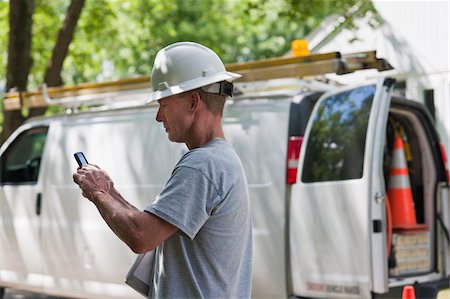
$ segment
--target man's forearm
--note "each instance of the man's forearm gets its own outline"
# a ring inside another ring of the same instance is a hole
[[[132,205],[127,202],[118,192],[114,190],[113,194],[111,194],[100,192],[96,193],[95,198],[91,199],[96,206],[105,221],[114,233],[134,251],[135,244],[139,242],[139,226],[137,222],[140,213],[145,213],[140,211]]]

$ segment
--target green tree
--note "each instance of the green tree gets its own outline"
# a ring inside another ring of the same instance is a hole
[[[369,0],[200,0],[93,0],[86,1],[60,74],[64,84],[75,84],[84,82],[112,80],[150,74],[153,59],[158,49],[175,41],[188,40],[199,42],[211,48],[219,54],[225,63],[240,62],[284,55],[290,48],[291,40],[302,39],[326,17],[331,14],[345,15],[349,21],[345,26],[351,26],[353,18],[364,15],[368,10],[375,11]],[[35,89],[42,85],[58,32],[68,6],[68,0],[34,0],[36,3],[33,18],[32,59],[33,63],[28,78],[28,89]],[[4,41],[6,41],[4,30],[0,29],[0,79],[0,84],[4,87],[4,77],[6,66]],[[0,0],[0,28],[9,28],[4,19],[9,13],[6,0]]]
[[[35,0],[10,0],[9,22],[10,28],[9,36],[6,90],[15,89],[19,91],[26,91],[28,86],[28,79],[33,60],[31,53],[32,41],[33,17],[35,6]],[[61,77],[62,66],[72,39],[74,34],[75,28],[83,7],[85,0],[72,0],[66,12],[65,18],[60,30],[50,58],[47,64],[45,71],[44,82],[50,86],[58,86],[63,84]],[[21,111],[4,111],[3,129],[0,136],[2,142],[24,121],[24,117]],[[40,108],[34,108],[29,111],[29,116],[42,115],[46,109]]]

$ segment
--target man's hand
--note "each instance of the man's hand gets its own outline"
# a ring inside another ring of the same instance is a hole
[[[94,203],[104,220],[116,235],[124,242],[136,253],[142,253],[153,249],[165,240],[177,232],[178,228],[154,215],[144,211],[140,211],[126,201],[114,187],[112,180],[106,172],[95,165],[86,164],[76,170],[73,176],[73,180],[81,188],[83,196],[87,198]]]
[[[82,195],[92,201],[94,201],[97,195],[104,194],[110,194],[114,191],[114,186],[113,182],[109,176],[106,172],[95,165],[86,164],[76,170],[76,172],[73,175],[73,179],[76,184],[78,184],[82,191]]]

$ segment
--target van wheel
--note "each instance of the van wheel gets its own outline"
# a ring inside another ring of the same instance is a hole
[[[0,287],[0,299],[2,299],[4,296],[5,292],[5,288]]]

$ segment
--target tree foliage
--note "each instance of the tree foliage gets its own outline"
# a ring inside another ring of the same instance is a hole
[[[199,42],[211,48],[219,54],[225,63],[253,60],[284,55],[290,48],[290,42],[295,39],[302,39],[326,17],[331,14],[346,15],[352,24],[352,17],[364,15],[368,10],[375,11],[369,0],[130,0],[86,0],[76,31],[63,66],[62,77],[64,84],[75,84],[83,82],[111,80],[149,74],[155,54],[163,46],[178,41],[187,40]],[[28,90],[35,89],[42,85],[46,68],[70,1],[64,0],[35,0],[35,11],[33,17],[32,66],[28,79]],[[0,89],[4,87],[7,57],[9,4],[7,0],[0,0]]]
[[[355,5],[360,7],[351,14],[359,16],[373,8],[369,0],[230,0],[87,0],[65,62],[62,75],[65,85],[89,81],[117,79],[138,75],[149,74],[154,56],[159,48],[176,41],[189,40],[200,42],[214,49],[225,62],[245,61],[283,55],[289,50],[291,40],[303,38],[329,14],[348,14]],[[33,30],[33,67],[30,75],[30,88],[36,88],[42,84],[46,67],[69,2],[65,0],[36,0]],[[5,33],[0,34],[2,59],[0,63],[0,77],[5,71]],[[1,28],[7,28],[6,19],[8,6],[5,0],[0,1]]]

